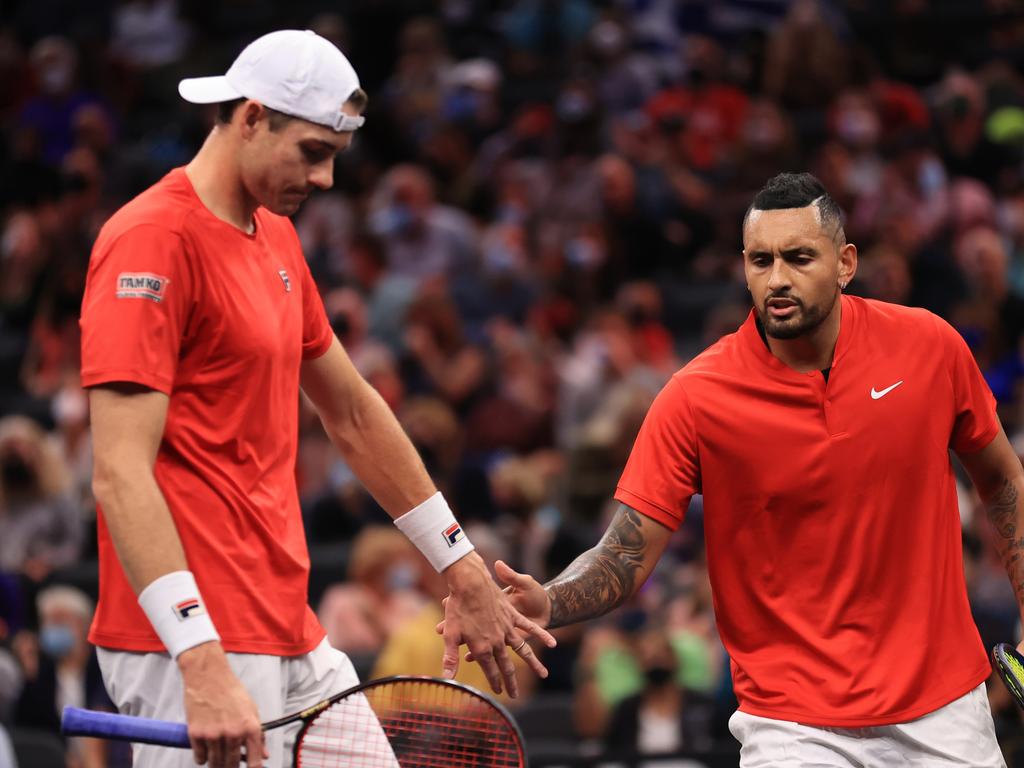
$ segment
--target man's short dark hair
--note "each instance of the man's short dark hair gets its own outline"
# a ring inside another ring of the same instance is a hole
[[[225,102],[221,102],[217,104],[217,111],[216,122],[219,124],[229,124],[233,118],[236,111],[247,100],[245,97]],[[266,112],[268,117],[270,130],[275,131],[279,130],[287,123],[298,118],[264,106]]]
[[[781,173],[771,178],[755,196],[744,217],[743,224],[744,228],[752,211],[757,210],[761,211],[802,208],[814,204],[817,208],[822,229],[841,242],[845,242],[842,211],[820,181],[810,173]]]
[[[245,102],[246,98],[242,97],[237,99],[218,103],[217,108],[216,123],[221,124],[229,124],[238,108]],[[300,119],[263,105],[268,115],[270,131],[278,131],[290,121]],[[366,109],[368,102],[368,97],[365,91],[360,88],[355,90],[345,103],[350,103],[361,113]]]

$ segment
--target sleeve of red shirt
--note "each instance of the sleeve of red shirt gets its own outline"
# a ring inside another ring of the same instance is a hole
[[[331,344],[334,335],[328,319],[319,291],[311,274],[307,263],[302,259],[300,268],[301,272],[303,311],[303,349],[302,356],[304,360],[316,359],[326,353]]]
[[[118,381],[133,382],[170,395],[173,386],[181,344],[193,299],[193,283],[184,245],[178,234],[156,224],[139,224],[110,240],[101,235],[91,257],[81,313],[82,349],[81,385],[88,387]]]
[[[697,434],[692,407],[683,383],[674,376],[655,399],[644,420],[615,493],[615,499],[635,509],[674,530],[681,524],[691,496],[700,492],[700,473]]]
[[[936,319],[945,349],[945,356],[952,383],[955,413],[955,419],[949,445],[957,453],[973,453],[987,446],[998,432],[999,422],[996,413],[996,401],[964,339],[955,329],[943,320]]]

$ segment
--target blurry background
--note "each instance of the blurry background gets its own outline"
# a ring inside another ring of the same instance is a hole
[[[754,191],[779,170],[817,173],[847,213],[846,231],[862,255],[851,293],[926,307],[951,321],[966,338],[997,397],[1006,431],[1024,453],[1021,384],[1024,373],[1024,7],[1018,0],[594,0],[377,0],[373,2],[298,0],[34,0],[0,5],[0,766],[13,738],[23,767],[128,765],[126,748],[54,736],[63,703],[109,708],[85,634],[97,588],[87,400],[79,385],[79,307],[91,244],[104,220],[127,200],[191,157],[212,125],[212,111],[181,102],[175,88],[180,77],[222,73],[245,44],[275,27],[313,28],[349,54],[371,98],[366,127],[337,165],[335,189],[312,197],[294,219],[333,325],[360,370],[394,409],[485,559],[500,557],[543,581],[596,541],[612,511],[608,502],[647,405],[675,369],[743,321],[750,308],[741,273],[740,221]],[[736,766],[736,746],[724,726],[734,706],[724,652],[717,638],[703,553],[700,498],[655,573],[633,602],[600,621],[559,631],[560,646],[544,655],[552,677],[529,683],[515,707],[537,765]],[[304,404],[298,479],[314,566],[309,595],[336,646],[352,654],[362,675],[438,672],[442,644],[433,632],[443,585],[365,493]],[[965,481],[960,496],[967,584],[984,643],[1019,638],[1017,609],[978,500]],[[1020,715],[998,683],[989,689],[1008,761],[1024,743]],[[655,762],[650,753],[687,754]]]

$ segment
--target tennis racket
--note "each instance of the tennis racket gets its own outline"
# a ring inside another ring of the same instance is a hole
[[[1024,708],[1024,659],[1011,644],[1001,643],[992,648],[992,657],[996,670],[1018,705]]]
[[[302,711],[261,724],[265,731],[301,721],[293,752],[294,768],[337,768],[357,765],[361,768],[528,768],[520,729],[505,708],[486,695],[466,685],[440,678],[396,676],[362,683]],[[66,707],[62,716],[62,732],[66,735],[89,736],[183,748],[190,748],[186,724]]]

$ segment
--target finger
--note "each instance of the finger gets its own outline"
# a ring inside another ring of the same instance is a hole
[[[494,568],[495,574],[501,582],[510,586],[524,586],[530,581],[531,577],[525,574],[520,574],[509,566],[503,561],[499,559],[495,561]]]
[[[515,665],[507,652],[506,648],[503,644],[500,648],[495,651],[494,656],[503,678],[505,686],[509,694],[513,698],[518,698],[518,683],[516,675]]]
[[[460,638],[453,628],[449,627],[444,634],[444,651],[442,659],[442,671],[444,678],[453,679],[457,673],[459,666],[459,655],[458,651],[460,643]]]
[[[263,759],[268,759],[269,755],[264,742],[262,729],[247,734],[245,742],[246,752],[246,762],[250,768],[261,768]]]
[[[541,678],[546,678],[549,674],[547,669],[527,642],[523,644],[519,648],[519,643],[512,646],[515,653]]]
[[[525,630],[535,637],[539,639],[546,645],[551,648],[557,646],[557,640],[546,630],[539,625],[524,616],[517,611],[514,611],[514,623],[517,629]]]
[[[208,765],[212,768],[224,768],[226,744],[224,740],[219,738],[208,739]]]
[[[234,738],[228,740],[225,751],[225,764],[226,768],[238,768],[241,760],[241,740]]]
[[[197,765],[202,765],[207,763],[209,754],[206,741],[193,736],[191,738],[193,749],[194,760]]]
[[[483,651],[477,652],[473,652],[476,660],[483,671],[494,693],[499,694],[502,692],[502,675],[495,661],[493,652],[488,648]]]

